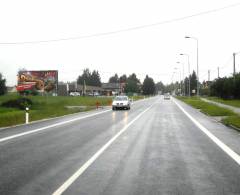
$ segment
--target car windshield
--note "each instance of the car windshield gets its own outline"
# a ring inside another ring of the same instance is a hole
[[[123,96],[118,96],[114,99],[117,101],[127,101],[129,99],[127,97]]]

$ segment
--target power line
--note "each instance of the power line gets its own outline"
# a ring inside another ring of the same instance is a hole
[[[219,8],[214,9],[205,11],[190,15],[172,19],[159,22],[155,23],[142,25],[138,26],[132,27],[127,28],[114,31],[113,31],[98,33],[87,35],[72,37],[55,39],[45,40],[36,41],[32,41],[12,42],[0,42],[0,45],[11,45],[30,44],[36,44],[47,43],[64,41],[68,41],[82,39],[95,37],[104,36],[125,32],[143,29],[165,24],[170,23],[176,22],[188,19],[199,16],[204,15],[210,14],[216,12],[235,7],[240,5],[240,3],[235,3],[237,4],[233,4]]]
[[[226,62],[225,62],[223,66],[220,67],[218,66],[213,69],[208,69],[210,70],[212,74],[218,71],[218,67],[221,71],[221,69],[225,69],[228,65],[229,66],[231,60],[232,62],[232,56],[230,56]],[[206,73],[201,76],[203,78],[204,78],[209,74],[207,73]]]

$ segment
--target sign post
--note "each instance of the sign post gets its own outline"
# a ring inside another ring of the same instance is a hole
[[[30,108],[26,107],[25,119],[25,123],[28,124],[29,122],[29,109]]]

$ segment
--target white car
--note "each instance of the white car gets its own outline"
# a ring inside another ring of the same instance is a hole
[[[164,95],[164,99],[167,100],[171,99],[170,98],[170,94],[169,93],[165,93]]]
[[[68,95],[73,96],[80,96],[80,93],[78,92],[70,92],[70,94]]]
[[[130,110],[131,104],[129,98],[126,96],[116,96],[113,101],[112,104],[112,110],[115,110],[120,108]]]

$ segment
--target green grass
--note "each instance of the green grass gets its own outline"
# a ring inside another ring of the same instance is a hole
[[[112,99],[111,97],[64,97],[60,96],[56,97],[50,96],[29,96],[27,97],[33,101],[33,105],[30,109],[30,121],[38,120],[43,119],[50,118],[83,111],[87,111],[95,108],[96,102],[100,102],[100,106],[104,106],[111,105]],[[1,127],[19,124],[24,123],[25,118],[25,111],[13,108],[7,108],[0,106],[0,128]],[[15,94],[9,94],[4,96],[0,96],[0,105],[1,103],[11,99],[16,99],[20,97],[19,95]],[[70,109],[66,106],[84,106],[84,108],[80,108],[76,107]]]
[[[110,106],[112,102],[113,97],[88,97],[90,96],[85,97],[79,96],[81,97],[72,97],[60,96],[56,97],[50,96],[26,96],[33,101],[33,105],[30,109],[30,121],[32,121],[60,116],[90,110],[95,108],[96,102],[100,102],[100,106]],[[0,127],[2,127],[24,123],[25,119],[25,111],[13,108],[7,108],[0,106],[0,123]],[[4,102],[12,99],[16,99],[20,97],[16,92],[12,94],[8,94],[0,97],[0,105]],[[139,100],[144,98],[144,96],[132,96],[134,101]],[[84,106],[84,108],[76,107],[71,108],[71,109],[66,106]]]
[[[227,100],[215,97],[208,97],[207,99],[217,102],[232,106],[237,107],[239,107],[240,109],[240,100],[239,99],[235,100]]]
[[[222,122],[226,125],[233,126],[239,128],[240,128],[240,115],[239,115],[228,109],[220,107],[216,105],[209,103],[205,102],[202,100],[196,97],[190,97],[192,98],[186,97],[176,97],[179,99],[195,108],[200,109],[200,111],[211,116],[227,116],[226,118],[222,119]]]
[[[223,108],[213,104],[205,102],[200,99],[196,97],[190,97],[192,98],[184,97],[178,97],[178,99],[179,99],[190,105],[195,108],[200,109],[200,111],[211,116],[228,116],[237,115],[234,112],[229,109]]]
[[[227,125],[231,125],[236,127],[239,128],[240,128],[240,116],[238,115],[236,116],[230,116],[222,120],[223,123]]]

